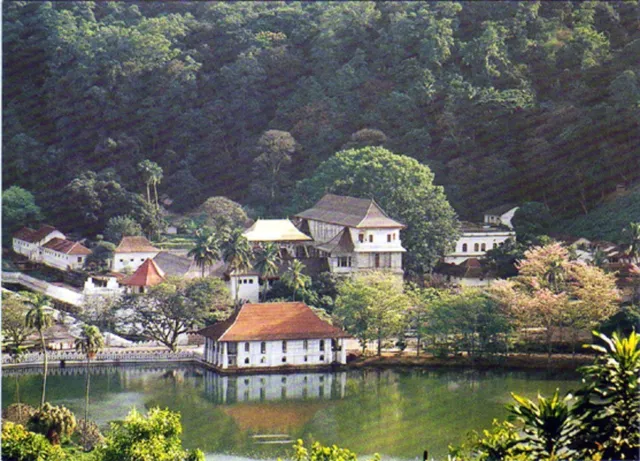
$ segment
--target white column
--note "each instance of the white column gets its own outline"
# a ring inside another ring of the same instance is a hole
[[[340,356],[339,360],[341,364],[345,364],[346,362],[346,350],[343,337],[342,338],[338,340],[338,342],[340,349]]]
[[[227,368],[228,366],[228,349],[227,342],[223,342],[222,344],[223,348],[222,367],[223,368]]]

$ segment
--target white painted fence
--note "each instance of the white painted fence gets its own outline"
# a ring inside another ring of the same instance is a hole
[[[104,351],[97,354],[91,361],[95,363],[106,362],[148,362],[171,361],[184,361],[201,359],[201,354],[191,351],[179,351],[175,352],[167,351]],[[49,363],[55,363],[63,360],[66,362],[82,362],[86,361],[86,356],[80,352],[72,351],[52,351],[47,354]],[[42,352],[23,354],[17,363],[10,354],[2,354],[2,364],[36,364],[44,362]]]

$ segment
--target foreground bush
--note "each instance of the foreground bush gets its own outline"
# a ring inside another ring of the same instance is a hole
[[[471,434],[468,442],[459,447],[449,447],[450,460],[460,461],[509,460],[541,460],[553,461],[576,459],[605,461],[638,459],[640,451],[640,433],[638,429],[640,421],[640,337],[633,331],[626,339],[614,334],[611,338],[599,333],[593,333],[605,344],[587,346],[599,354],[593,365],[581,368],[584,386],[576,392],[576,398],[570,394],[561,399],[557,392],[549,399],[539,396],[536,402],[514,394],[515,404],[508,407],[513,417],[522,424],[521,436],[516,428],[509,423],[494,423],[494,431],[484,431],[482,438],[476,433]]]
[[[2,413],[3,420],[8,421],[25,426],[28,422],[31,417],[37,410],[33,407],[27,404],[21,403],[16,403],[8,406]]]
[[[305,448],[303,441],[299,439],[294,446],[294,454],[293,459],[296,461],[357,461],[357,457],[355,453],[347,449],[340,448],[335,445],[328,447],[323,446],[318,442],[313,443],[309,449]],[[373,458],[374,461],[379,461],[380,457],[376,454]]]
[[[74,415],[70,410],[63,406],[53,406],[47,401],[41,408],[37,409],[35,413],[31,416],[27,425],[28,429],[43,435],[54,445],[60,445],[62,438],[66,438],[71,437],[76,427],[76,420]]]
[[[111,430],[107,435],[105,445],[96,450],[96,459],[100,461],[204,461],[204,454],[199,450],[187,451],[183,449],[180,437],[182,430],[179,413],[153,408],[144,416],[133,409],[123,422],[117,422],[111,423]]]
[[[4,421],[2,427],[2,461],[54,461],[61,460],[66,458],[64,453],[60,447],[52,445],[43,435],[28,431],[22,425],[16,424],[10,421]]]

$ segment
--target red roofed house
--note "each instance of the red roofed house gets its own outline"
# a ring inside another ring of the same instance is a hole
[[[124,286],[126,291],[132,293],[145,293],[148,289],[148,288],[162,283],[165,279],[165,274],[152,259],[149,258],[131,275],[124,278],[119,283]]]
[[[63,238],[55,237],[47,242],[41,247],[42,261],[43,264],[63,270],[74,269],[78,269],[83,267],[87,256],[92,252],[80,243],[67,240]]]
[[[161,251],[153,246],[145,237],[139,236],[124,236],[114,252],[114,256],[112,266],[112,270],[116,272],[131,271],[135,271],[148,259],[152,259]]]
[[[346,352],[344,346],[344,339],[350,337],[344,331],[319,318],[308,306],[300,302],[281,302],[277,303],[246,304],[227,320],[208,326],[198,332],[205,337],[204,360],[220,369],[269,368],[288,366],[300,367],[329,365],[335,362],[346,364]]]
[[[25,227],[18,231],[13,236],[13,249],[16,253],[21,254],[33,261],[42,262],[43,251],[41,247],[53,238],[65,239],[65,235],[52,226],[44,225],[37,230]]]

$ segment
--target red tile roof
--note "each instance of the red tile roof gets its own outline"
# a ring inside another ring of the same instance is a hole
[[[33,236],[33,235],[36,231],[30,228],[26,227],[24,227],[13,234],[13,238],[29,242],[33,241],[31,240]]]
[[[46,243],[43,247],[54,251],[70,255],[87,255],[91,254],[91,251],[80,243],[56,237]]]
[[[126,236],[122,238],[119,244],[115,250],[115,253],[129,253],[152,252],[159,252],[160,250],[152,246],[150,242],[144,237],[140,236]]]
[[[199,334],[217,341],[241,341],[284,340],[334,338],[346,338],[350,336],[342,330],[321,319],[306,305],[300,302],[281,302],[277,303],[244,304],[238,312],[228,319],[200,330]]]
[[[36,243],[41,241],[48,235],[53,232],[57,230],[55,227],[48,225],[43,225],[36,232],[32,229],[26,227],[17,232],[14,236],[15,238],[32,243]]]
[[[165,279],[165,274],[156,264],[152,259],[147,259],[133,274],[119,282],[123,285],[134,286],[154,286],[162,283]]]

